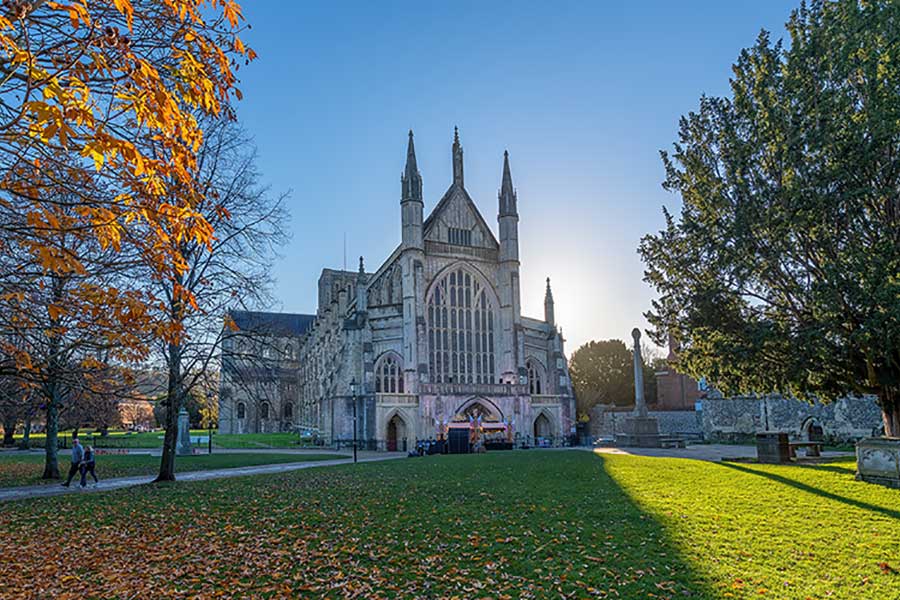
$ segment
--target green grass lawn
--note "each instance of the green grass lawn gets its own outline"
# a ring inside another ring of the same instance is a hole
[[[277,448],[294,448],[307,446],[310,440],[306,438],[302,439],[295,433],[233,434],[219,434],[213,430],[214,447],[230,449]],[[82,441],[104,448],[146,448],[150,449],[162,447],[163,430],[149,432],[139,432],[109,431],[107,436],[93,435],[83,431],[80,435]],[[44,433],[30,435],[30,447],[35,448],[44,447],[46,437]],[[190,435],[206,437],[210,432],[204,429],[192,430]],[[65,439],[67,448],[71,443],[71,431],[58,434]],[[18,443],[21,438],[21,434],[14,437]]]
[[[311,440],[307,438],[301,438],[295,433],[270,433],[220,434],[213,430],[213,447],[231,449],[240,448],[288,448],[309,447]],[[164,430],[139,432],[111,431],[105,436],[82,431],[80,435],[83,442],[93,444],[100,448],[161,448]],[[43,449],[47,434],[42,433],[32,433],[30,439],[30,447]],[[64,431],[59,434],[61,440],[65,440],[66,448],[71,445],[72,431]],[[191,429],[191,436],[208,436],[210,431],[206,429]],[[20,434],[15,436],[16,442],[22,439]]]
[[[260,447],[281,448],[296,447],[301,446],[301,438],[295,433],[271,433],[249,434],[220,434],[216,433],[213,437],[213,442],[217,447],[226,448],[249,448]]]
[[[474,456],[436,456],[215,481],[171,484],[5,504],[0,511],[0,579],[8,590],[35,597],[131,598],[136,597],[221,597],[434,598],[674,598],[900,599],[900,492],[854,481],[850,462],[808,467],[729,464],[558,451],[517,451]],[[62,534],[75,536],[63,556],[47,554]]]
[[[181,472],[221,468],[238,467],[279,463],[326,460],[347,457],[331,454],[215,454],[208,455],[179,456],[176,460],[176,470]],[[20,454],[0,454],[0,487],[13,487],[44,484],[59,484],[54,480],[44,480],[40,478],[43,471],[44,455],[40,453]],[[157,474],[161,459],[157,456],[141,455],[98,455],[96,472],[100,478],[108,478]],[[65,477],[70,466],[69,455],[59,455],[61,474]]]

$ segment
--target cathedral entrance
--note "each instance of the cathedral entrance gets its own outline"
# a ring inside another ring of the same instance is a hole
[[[552,442],[552,426],[550,421],[546,414],[542,413],[535,419],[533,428],[534,438],[534,442],[536,446],[549,446]]]
[[[484,398],[477,398],[468,401],[461,406],[459,411],[447,425],[448,440],[450,453],[481,452],[492,449],[512,449],[512,431],[499,409],[493,402]]]
[[[398,415],[394,415],[388,423],[386,440],[388,451],[406,450],[406,425],[402,418]]]

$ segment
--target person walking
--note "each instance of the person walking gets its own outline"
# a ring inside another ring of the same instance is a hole
[[[95,458],[93,446],[87,446],[84,452],[83,460],[80,467],[81,475],[81,479],[80,484],[82,489],[86,487],[86,477],[89,472],[94,480],[93,488],[95,487],[99,481],[95,472]]]
[[[80,470],[84,455],[84,451],[78,438],[73,438],[73,444],[71,454],[71,464],[66,483],[61,484],[65,487],[69,487],[72,479]]]

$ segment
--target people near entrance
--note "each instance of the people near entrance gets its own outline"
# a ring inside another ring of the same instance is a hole
[[[72,443],[73,445],[71,453],[71,463],[66,482],[61,485],[68,488],[74,476],[79,473],[84,456],[84,450],[78,438],[73,438]]]
[[[92,446],[88,446],[85,450],[82,462],[80,467],[81,477],[80,484],[82,488],[86,487],[86,478],[88,473],[91,475],[94,481],[94,488],[99,482],[95,470],[95,465],[94,450]]]
[[[426,439],[428,440],[417,440],[414,449],[408,453],[408,457],[417,457],[421,456],[447,453],[447,445],[445,440]]]

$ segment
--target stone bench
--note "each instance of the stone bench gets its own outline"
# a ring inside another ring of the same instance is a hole
[[[824,444],[823,442],[817,441],[808,441],[804,442],[790,442],[789,445],[791,458],[796,458],[796,449],[803,447],[807,449],[806,456],[809,457],[820,457]]]
[[[660,448],[686,448],[686,440],[682,438],[678,437],[659,437]]]

